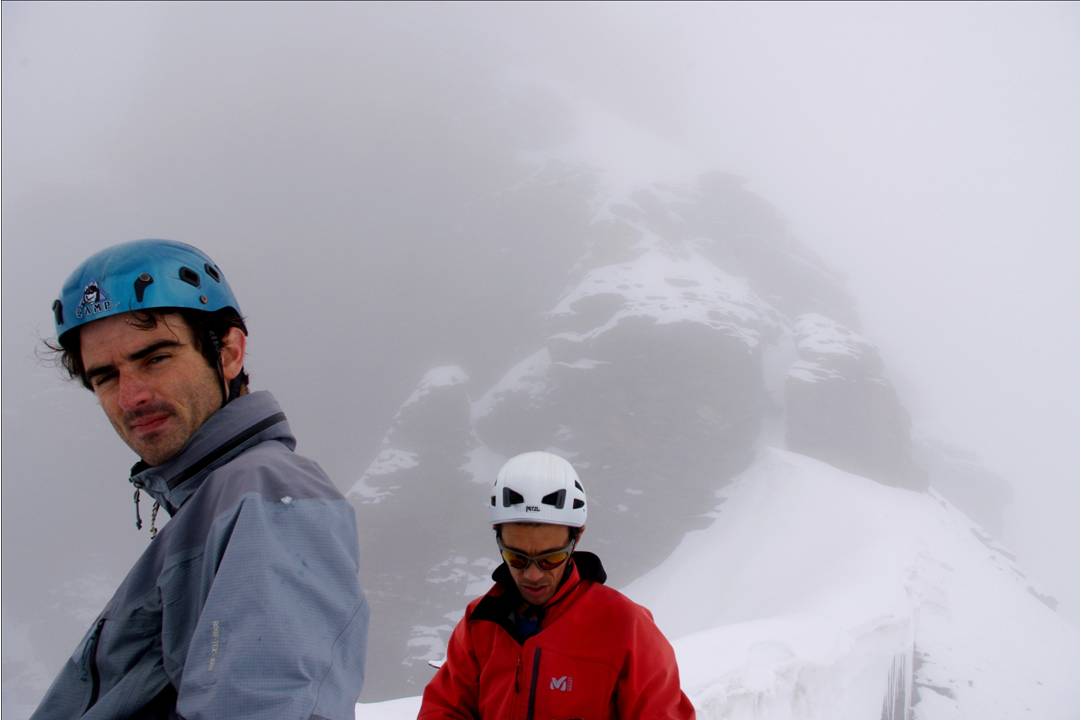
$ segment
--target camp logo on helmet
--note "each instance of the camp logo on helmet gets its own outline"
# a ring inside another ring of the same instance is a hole
[[[102,312],[109,311],[112,307],[112,301],[107,298],[102,291],[97,281],[92,281],[84,288],[82,296],[83,302],[75,308],[75,316],[79,319]]]

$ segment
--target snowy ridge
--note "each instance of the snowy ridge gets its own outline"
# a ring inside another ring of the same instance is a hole
[[[485,417],[501,402],[511,395],[519,393],[523,394],[531,399],[540,397],[547,390],[547,373],[552,361],[547,348],[542,348],[515,365],[472,406],[471,413],[473,420]]]
[[[854,332],[832,319],[818,313],[806,313],[798,316],[794,324],[799,349],[810,354],[823,355],[844,355],[854,358],[858,358],[865,354],[872,346],[870,342],[860,334]]]
[[[706,717],[745,718],[873,718],[881,713],[897,655],[911,656],[912,720],[959,718],[1069,717],[1077,712],[1070,634],[1062,621],[1030,593],[1026,580],[975,536],[972,522],[939,497],[883,486],[793,453],[770,449],[722,495],[724,502],[712,527],[690,534],[668,561],[627,588],[627,593],[653,610],[658,622],[672,638],[687,676],[687,688]],[[876,692],[830,695],[831,687],[867,688],[869,682]],[[703,625],[713,642],[707,655],[700,635],[686,634]]]
[[[365,475],[372,476],[390,474],[399,470],[415,467],[419,464],[417,454],[396,448],[383,448],[368,469]]]
[[[396,446],[394,440],[396,427],[401,423],[404,414],[412,407],[422,402],[437,390],[463,384],[469,381],[468,375],[460,366],[448,365],[431,368],[427,371],[409,396],[398,409],[390,429],[384,436],[379,452],[355,484],[345,494],[352,497],[362,504],[376,504],[382,502],[400,488],[398,484],[378,485],[372,483],[376,478],[393,475],[400,471],[418,467],[421,462],[419,453]]]
[[[759,328],[773,310],[752,292],[746,280],[729,275],[694,251],[679,254],[653,247],[649,247],[633,260],[590,270],[578,285],[557,304],[550,314],[555,317],[574,315],[576,305],[587,298],[605,295],[621,296],[625,302],[604,324],[583,333],[563,333],[554,337],[577,342],[587,341],[607,332],[629,317],[647,317],[659,324],[678,322],[697,322],[735,337],[753,348],[759,343]]]
[[[461,384],[468,382],[469,376],[460,366],[438,366],[427,371],[413,392],[402,405],[399,411],[399,415],[403,410],[420,401],[435,389]]]
[[[844,375],[838,371],[825,367],[818,363],[805,360],[797,360],[790,366],[787,376],[791,378],[805,382],[815,382],[844,379]]]
[[[668,560],[623,590],[634,600],[648,607],[677,650],[683,686],[703,719],[734,720],[917,720],[1065,718],[1077,717],[1072,630],[1031,592],[1028,584],[999,549],[986,546],[973,523],[940,497],[884,486],[789,451],[765,449],[751,467],[721,493],[712,526],[689,533]],[[358,706],[357,718],[415,718],[420,698]]]
[[[462,555],[455,555],[429,569],[425,578],[425,582],[437,585],[450,584],[460,589],[461,607],[444,615],[445,624],[435,625],[413,624],[407,646],[410,652],[403,664],[414,662],[423,663],[445,657],[446,651],[446,640],[454,626],[461,617],[468,602],[487,591],[491,585],[491,575],[499,563],[490,556],[471,559]]]
[[[818,313],[805,313],[796,317],[792,325],[797,350],[801,358],[793,363],[786,374],[789,378],[810,383],[845,379],[846,374],[836,367],[838,361],[859,361],[875,352],[874,346],[867,339],[836,321]]]
[[[477,445],[467,453],[467,460],[459,468],[467,473],[476,484],[491,485],[499,469],[508,458],[492,450],[475,438]]]
[[[808,613],[723,627],[685,637],[675,643],[684,690],[693,700],[700,718],[832,720],[878,717],[888,693],[888,669],[897,657],[910,668],[911,624],[895,617],[885,617],[845,634],[836,633],[835,619]],[[909,681],[896,690],[904,706],[913,693],[909,676]],[[734,668],[726,666],[725,657],[740,658],[741,665]]]
[[[392,495],[394,490],[399,486],[376,487],[367,482],[371,479],[383,475],[389,475],[401,470],[408,469],[419,465],[418,457],[415,453],[391,447],[383,447],[379,453],[362,476],[350,489],[347,494],[351,496],[355,496],[363,503],[377,503]]]

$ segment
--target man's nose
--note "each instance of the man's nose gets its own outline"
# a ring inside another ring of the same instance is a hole
[[[525,570],[523,574],[524,578],[532,582],[543,578],[544,574],[536,564],[537,563],[531,563]]]
[[[149,401],[152,396],[149,384],[144,380],[131,373],[126,374],[121,373],[118,378],[118,402],[121,409],[126,412],[136,409]]]

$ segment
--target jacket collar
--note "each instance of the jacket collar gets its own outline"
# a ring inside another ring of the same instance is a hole
[[[504,627],[511,635],[516,636],[510,616],[525,603],[505,563],[503,563],[491,574],[495,584],[470,613],[469,620],[490,620]],[[584,582],[602,584],[606,581],[607,575],[599,558],[593,553],[582,551],[576,551],[556,593],[550,598],[540,610],[548,623],[558,617],[569,603],[565,602]]]
[[[133,466],[129,479],[136,488],[146,491],[172,515],[201,484],[210,472],[250,447],[268,440],[279,440],[291,450],[297,445],[285,416],[277,402],[268,391],[260,391],[237,397],[212,415],[195,431],[187,443],[174,457],[162,464],[152,467],[141,461]]]

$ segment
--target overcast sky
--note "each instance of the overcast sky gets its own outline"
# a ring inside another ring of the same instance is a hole
[[[457,189],[504,182],[498,147],[541,147],[611,169],[617,178],[650,181],[716,169],[740,175],[790,220],[792,231],[842,274],[919,430],[970,449],[1016,488],[1006,539],[1034,578],[1078,615],[1079,146],[1078,3],[808,3],[746,4],[265,5],[255,4],[3,4],[3,502],[5,580],[26,569],[12,554],[34,536],[55,553],[74,538],[98,536],[104,546],[131,537],[98,527],[131,522],[125,469],[131,460],[88,397],[35,360],[34,344],[51,333],[49,306],[62,279],[82,258],[105,244],[157,234],[203,245],[231,275],[252,318],[257,385],[276,390],[301,428],[350,409],[348,426],[300,441],[346,487],[359,475],[395,408],[439,344],[404,331],[378,336],[386,351],[336,352],[344,327],[395,327],[422,303],[404,295],[381,303],[380,267],[404,267],[405,247],[429,209],[408,204],[409,183],[445,183],[448,205]],[[381,356],[413,359],[403,368],[381,366]],[[427,248],[445,260],[470,248]],[[401,279],[406,288],[422,287],[424,278]]]
[[[868,336],[882,347],[889,371],[911,412],[918,431],[971,450],[1014,485],[1018,496],[1009,514],[1008,540],[1035,574],[1076,609],[1078,554],[1079,143],[1078,5],[1074,3],[740,3],[715,5],[588,6],[573,20],[533,8],[528,30],[506,41],[513,54],[535,74],[549,73],[559,87],[593,110],[615,114],[637,129],[614,137],[605,121],[590,136],[585,153],[641,176],[658,167],[673,174],[698,164],[740,174],[790,219],[794,232],[843,274],[859,305]],[[631,147],[644,149],[642,161],[627,159]]]

